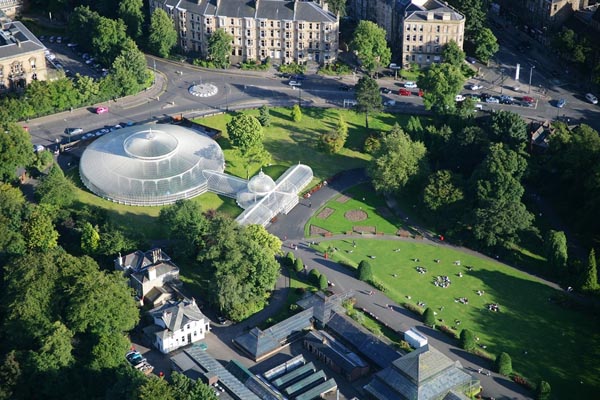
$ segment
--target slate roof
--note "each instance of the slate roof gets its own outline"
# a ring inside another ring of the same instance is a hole
[[[202,313],[194,301],[183,300],[178,302],[168,302],[161,306],[150,311],[150,313],[154,318],[161,319],[167,328],[163,331],[157,333],[161,338],[178,330],[190,322],[195,321],[199,321],[206,318]]]
[[[337,313],[333,313],[326,326],[328,329],[351,345],[357,350],[366,358],[376,365],[382,368],[388,367],[393,361],[401,357],[401,354],[396,351],[393,347],[376,337],[346,316]]]
[[[369,366],[362,359],[343,345],[330,335],[323,331],[310,331],[303,340],[311,342],[313,346],[319,348],[320,352],[326,355],[327,358],[337,365],[344,371],[351,372],[356,368],[361,368]]]
[[[302,21],[332,22],[336,22],[337,18],[333,13],[324,11],[321,7],[317,6],[314,2],[305,2],[297,1],[296,4],[296,11],[295,20]]]
[[[371,394],[381,400],[406,399],[426,400],[439,398],[446,395],[453,389],[471,383],[472,376],[465,372],[459,362],[454,362],[434,348],[428,345],[411,352],[392,363],[392,365],[377,373],[365,388]],[[461,396],[456,391],[453,396]],[[461,400],[465,397],[457,397]]]
[[[45,47],[20,21],[13,21],[4,25],[7,28],[0,31],[0,60],[13,58],[22,55],[46,49]]]
[[[434,20],[442,20],[442,15],[445,13],[450,13],[451,20],[456,21],[464,20],[464,16],[454,9],[448,6],[448,5],[437,0],[428,0],[424,2],[412,2],[405,7],[405,20],[412,21],[426,21],[428,13],[434,12]]]
[[[251,0],[221,0],[219,3],[216,15],[221,16],[236,18],[254,18],[255,14],[255,2]]]
[[[279,20],[294,20],[294,2],[289,1],[275,0],[260,0],[259,7],[256,14],[256,18],[260,19]]]

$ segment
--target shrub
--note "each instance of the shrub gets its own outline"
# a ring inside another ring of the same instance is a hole
[[[513,374],[512,376],[512,380],[516,383],[528,389],[532,389],[531,385],[528,380],[524,377],[517,374]]]
[[[371,155],[373,155],[378,151],[381,146],[380,140],[375,136],[374,137],[373,135],[368,137],[365,141],[363,148],[365,152]]]
[[[295,312],[299,310],[300,306],[298,304],[294,303],[289,305],[289,311],[291,312]]]
[[[403,307],[412,312],[416,314],[421,315],[423,314],[423,310],[418,306],[415,305],[411,303],[405,303],[404,302]]]
[[[293,252],[289,251],[286,256],[285,261],[285,262],[288,267],[292,267],[294,265],[295,259]]]
[[[336,61],[335,63],[326,65],[320,68],[318,72],[319,74],[328,75],[346,75],[352,73],[352,68],[348,65],[340,61]]]
[[[306,71],[306,66],[295,63],[289,63],[291,64],[287,64],[281,65],[279,67],[279,72],[283,73],[294,74],[304,74]]]
[[[269,109],[267,105],[264,105],[259,108],[259,116],[257,117],[260,123],[263,127],[266,127],[270,126],[271,121]]]
[[[295,104],[292,108],[291,114],[292,120],[296,123],[300,123],[302,119],[302,112],[300,106],[297,104]]]
[[[321,274],[319,270],[315,268],[309,272],[309,280],[316,285],[320,284],[319,283],[319,278]]]
[[[371,281],[374,278],[371,264],[366,260],[362,260],[359,264],[357,272],[357,278],[362,281],[367,282]]]
[[[535,399],[538,400],[546,400],[550,399],[551,387],[549,383],[541,379],[536,388],[535,395]]]
[[[264,63],[259,62],[255,60],[249,60],[240,64],[241,69],[244,70],[268,70],[270,67],[270,60],[267,58]]]
[[[512,372],[512,362],[511,358],[508,353],[504,352],[502,352],[496,359],[495,365],[496,369],[496,371],[502,375],[507,376],[509,376]]]
[[[433,310],[429,307],[427,308],[426,308],[423,314],[423,320],[424,324],[430,327],[434,328],[435,326],[435,316]]]
[[[328,286],[328,280],[326,275],[325,274],[321,274],[319,277],[319,289],[323,290],[327,288]]]
[[[472,351],[476,349],[477,348],[475,336],[471,331],[467,329],[463,329],[460,334],[460,347],[468,351]]]
[[[371,286],[372,286],[383,293],[387,290],[387,289],[383,283],[378,281],[374,279],[372,279],[367,282],[371,284]]]
[[[294,268],[296,272],[301,272],[304,268],[303,260],[299,257],[297,259],[296,257],[294,264]]]
[[[439,324],[438,326],[437,324],[437,329],[438,329],[442,332],[451,337],[454,339],[458,338],[457,337],[456,331],[452,329],[452,328],[448,326],[443,324]]]

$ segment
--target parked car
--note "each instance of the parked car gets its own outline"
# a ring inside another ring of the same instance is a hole
[[[523,96],[521,99],[522,101],[533,104],[535,103],[535,99],[529,96]]]
[[[55,38],[54,36],[50,36],[49,41],[51,42],[49,43],[53,43],[55,42]]]
[[[473,57],[466,57],[466,61],[469,63],[474,64],[477,62],[477,59]]]
[[[60,44],[61,42],[62,44],[62,37],[60,36],[59,35],[56,39],[56,43]]]
[[[388,88],[380,88],[380,92],[384,94],[388,94],[392,93],[392,90]]]
[[[587,93],[585,96],[586,99],[591,103],[595,105],[596,104],[598,104],[598,98],[591,93]]]
[[[491,97],[491,95],[487,93],[481,93],[479,96],[482,101],[486,101],[487,98]]]
[[[468,94],[464,94],[465,99],[466,98],[470,98],[477,102],[479,102],[481,100],[479,95],[478,94],[474,94],[466,93]]]
[[[556,106],[559,108],[563,108],[566,104],[566,100],[562,98],[557,101]]]
[[[408,81],[404,83],[404,88],[410,88],[408,89],[417,88],[417,84],[416,83],[411,81]]]
[[[65,131],[66,134],[69,135],[74,135],[83,133],[83,128],[66,128]]]
[[[499,99],[495,97],[491,96],[490,96],[485,99],[486,103],[499,103]]]
[[[457,102],[461,102],[465,100],[465,97],[463,95],[459,94],[455,96],[455,101]]]
[[[467,89],[470,90],[478,90],[484,88],[480,85],[476,84],[469,84],[471,85],[467,85]]]
[[[291,77],[292,79],[297,81],[301,81],[306,79],[306,76],[302,74],[296,74]]]
[[[411,94],[411,92],[409,90],[402,88],[400,90],[399,88],[399,92],[398,94],[402,96],[410,96]]]
[[[76,43],[68,43],[67,46],[68,47],[73,49],[77,47],[79,45]]]
[[[506,95],[501,95],[499,101],[500,99],[500,103],[505,104],[513,104],[514,102],[514,98],[510,96]]]
[[[108,112],[109,111],[108,107],[102,106],[100,106],[95,109],[96,114],[103,114]]]
[[[302,86],[302,83],[300,81],[290,80],[288,83],[288,85],[294,87],[298,87]]]

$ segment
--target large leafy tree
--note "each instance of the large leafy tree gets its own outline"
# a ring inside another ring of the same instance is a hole
[[[381,139],[381,146],[374,156],[369,166],[368,171],[372,179],[374,187],[378,192],[389,193],[397,193],[410,181],[427,174],[427,168],[426,149],[423,143],[412,141],[408,135],[402,131],[402,130],[397,124],[392,130]]]
[[[454,40],[452,40],[443,46],[443,51],[442,56],[443,62],[450,64],[460,69],[464,63],[465,57],[465,53],[458,45]]]
[[[9,255],[20,254],[25,251],[25,242],[22,233],[22,222],[27,210],[27,204],[22,192],[17,188],[5,183],[0,183],[0,255]]]
[[[490,140],[507,144],[512,149],[518,151],[524,149],[528,137],[527,130],[527,126],[525,121],[520,115],[510,111],[501,110],[492,114],[489,127],[490,128],[489,133]]]
[[[371,74],[379,68],[383,66],[388,65],[391,59],[391,51],[387,43],[385,30],[373,22],[365,20],[361,20],[355,30],[351,44],[351,48],[356,54],[362,66],[367,72]]]
[[[451,171],[445,170],[440,170],[429,176],[428,186],[425,186],[423,196],[426,207],[430,210],[435,212],[441,209],[455,204],[464,198],[464,194],[460,186],[456,183],[456,179],[453,175]]]
[[[25,239],[26,248],[31,251],[39,251],[43,252],[56,248],[59,235],[54,226],[51,216],[51,212],[49,208],[44,206],[39,206],[34,208],[23,225],[22,233]]]
[[[321,138],[321,142],[324,148],[327,152],[332,154],[337,153],[342,149],[345,143],[348,136],[348,128],[346,123],[342,116],[340,115],[337,123],[335,128],[329,132],[323,134]]]
[[[418,86],[424,91],[423,100],[425,108],[429,110],[433,110],[440,113],[447,113],[452,112],[455,108],[455,96],[461,91],[465,81],[465,78],[458,67],[447,63],[434,64],[418,79]]]
[[[370,113],[381,111],[383,107],[381,96],[379,93],[379,87],[375,79],[368,76],[361,77],[356,86],[356,110],[365,114],[365,125],[367,129],[369,128],[368,119]]]
[[[545,243],[545,252],[548,262],[553,269],[555,269],[558,274],[562,274],[566,272],[568,257],[568,253],[567,240],[564,232],[558,231],[550,230],[546,236]]]
[[[139,38],[142,33],[142,26],[144,22],[143,1],[141,0],[119,0],[118,15],[124,22],[127,27],[127,32],[129,36],[135,39]]]
[[[136,93],[141,89],[142,85],[148,81],[149,74],[144,54],[138,49],[136,44],[130,39],[126,39],[123,44],[121,51],[112,64],[112,73],[106,79],[114,81],[115,93],[121,95],[128,95]]]
[[[263,146],[262,142],[264,137],[263,129],[256,117],[246,114],[240,114],[233,117],[231,121],[226,126],[228,135],[231,142],[234,147],[238,148],[243,155],[246,155]]]
[[[224,69],[228,68],[230,64],[229,59],[231,52],[231,44],[233,40],[233,37],[223,29],[218,29],[210,35],[208,42],[208,58],[215,66],[215,67]]]
[[[346,16],[346,4],[347,0],[325,0],[329,8],[329,10],[341,18]]]
[[[486,158],[473,175],[473,186],[475,194],[475,204],[473,214],[473,232],[475,237],[487,246],[493,246],[499,243],[507,243],[515,240],[517,232],[528,228],[533,220],[532,214],[528,212],[521,200],[524,193],[524,189],[520,182],[527,165],[526,159],[502,144],[492,144]]]
[[[0,125],[0,181],[8,182],[16,179],[16,172],[18,167],[28,167],[34,158],[34,155],[29,134],[19,124],[9,123]]]
[[[81,49],[85,51],[92,51],[93,49],[92,41],[94,34],[94,27],[98,25],[101,17],[98,13],[94,11],[88,6],[77,6],[69,17],[68,32],[73,37],[77,37],[77,41]]]
[[[177,32],[175,29],[174,22],[164,10],[157,8],[153,13],[151,17],[148,40],[148,45],[151,52],[161,57],[166,58],[169,54],[171,50],[177,43]]]
[[[47,175],[42,178],[40,183],[36,188],[35,194],[39,200],[40,204],[44,204],[55,207],[58,209],[67,207],[72,204],[75,199],[75,188],[73,184],[64,174],[61,168],[55,163],[50,169]]]
[[[250,238],[257,243],[263,248],[268,251],[274,256],[281,254],[281,249],[282,243],[280,239],[276,236],[268,232],[264,226],[255,224],[251,224],[246,227],[246,231]]]
[[[475,38],[477,33],[486,26],[486,17],[485,0],[450,0],[449,3],[458,9],[462,13],[465,15],[465,32],[467,37],[471,40]]]
[[[175,399],[173,391],[166,380],[155,376],[151,376],[139,389],[137,400],[171,400]]]
[[[592,248],[589,254],[588,262],[582,276],[581,287],[583,290],[590,291],[595,291],[598,287],[597,262],[596,260],[595,249]]]
[[[201,206],[196,202],[179,200],[173,205],[161,209],[159,217],[162,225],[168,228],[171,237],[179,241],[177,248],[182,254],[191,257],[195,257],[198,248],[203,245],[203,237],[208,231],[208,223],[203,213]]]
[[[105,17],[101,17],[96,26],[89,27],[86,29],[92,29],[93,33],[91,41],[93,50],[101,61],[106,65],[110,65],[120,52],[122,44],[126,42],[127,37],[126,28],[122,20],[113,20]]]
[[[496,38],[493,33],[489,28],[483,28],[476,34],[475,41],[475,54],[478,59],[482,61],[487,63],[495,54],[499,49],[499,45]]]
[[[175,371],[171,376],[171,387],[173,391],[175,400],[219,400],[213,389],[209,386],[205,384],[199,379],[195,381],[182,374]]]

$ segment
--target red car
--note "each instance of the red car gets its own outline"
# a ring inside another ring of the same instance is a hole
[[[109,112],[108,107],[102,106],[101,107],[97,107],[95,111],[97,114],[101,114]]]
[[[409,90],[402,88],[400,89],[399,90],[399,95],[404,96],[410,96],[411,94],[410,90]]]
[[[522,99],[522,101],[524,101],[528,103],[535,103],[535,99],[529,96],[523,96]]]
[[[419,97],[423,97],[424,93],[425,92],[421,89],[420,88],[417,94]]]

